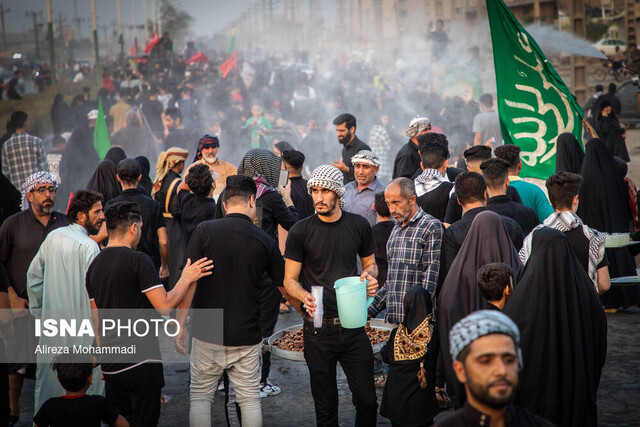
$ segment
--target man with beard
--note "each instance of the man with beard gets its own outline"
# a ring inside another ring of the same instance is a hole
[[[358,214],[366,218],[372,227],[377,223],[377,214],[373,208],[376,193],[384,191],[385,187],[378,179],[377,176],[380,166],[379,158],[371,151],[364,150],[359,152],[350,159],[354,167],[355,180],[345,185],[345,211]]]
[[[335,126],[339,143],[343,145],[342,152],[342,161],[336,160],[330,163],[339,169],[344,174],[344,185],[355,180],[354,166],[350,159],[359,152],[363,150],[371,151],[370,147],[365,143],[357,138],[355,134],[356,128],[356,119],[352,114],[344,113],[335,118],[333,122]]]
[[[9,286],[8,290],[11,306],[17,315],[14,324],[16,332],[13,337],[34,337],[34,324],[27,310],[29,306],[26,281],[27,271],[31,262],[48,233],[68,224],[65,215],[53,210],[58,183],[50,173],[42,171],[31,175],[23,185],[23,197],[22,212],[12,215],[0,226],[0,260],[5,266],[9,279]],[[36,365],[22,364],[9,364],[11,418],[14,423],[18,421],[20,412],[19,401],[23,383],[25,377],[33,379]],[[10,360],[18,360],[28,353],[32,354],[38,343],[32,339],[25,345],[20,345],[14,340],[7,340],[7,352]]]
[[[32,315],[39,319],[60,319],[64,314],[70,318],[83,319],[91,319],[90,302],[84,286],[86,274],[90,264],[100,251],[98,244],[88,236],[98,234],[104,218],[101,194],[88,190],[79,190],[74,196],[69,206],[67,217],[70,223],[67,227],[58,228],[49,234],[40,247],[27,272],[27,282],[30,310]],[[62,395],[66,392],[58,381],[55,373],[50,369],[51,355],[37,352],[37,362],[34,413],[50,398]],[[74,345],[90,346],[94,337],[70,337],[60,336],[48,337],[43,334],[39,339],[38,345],[52,348],[62,346],[70,348]],[[96,368],[88,394],[101,394],[104,388],[99,368]]]
[[[196,154],[193,161],[194,162],[192,166],[198,164],[204,164],[209,167],[209,170],[214,172],[218,175],[215,178],[216,187],[212,196],[217,197],[221,193],[225,186],[227,177],[233,175],[237,174],[237,168],[231,164],[218,158],[218,152],[220,144],[218,137],[206,134],[199,140]]]
[[[495,426],[502,425],[525,426],[553,426],[550,422],[533,414],[510,401],[518,383],[518,370],[521,365],[519,344],[520,334],[518,327],[510,318],[498,311],[488,310],[481,310],[470,314],[455,324],[449,335],[450,347],[454,370],[458,380],[465,384],[466,404],[450,416],[435,425],[439,427],[454,426]]]
[[[191,147],[193,142],[197,139],[197,135],[194,131],[185,129],[182,123],[182,116],[180,110],[174,107],[170,107],[165,110],[163,117],[163,122],[165,127],[164,136],[165,136],[164,145],[165,149],[168,149],[173,146],[182,148],[187,150]]]
[[[370,225],[363,217],[342,210],[344,191],[342,184],[343,176],[337,168],[324,164],[313,171],[308,182],[308,189],[313,199],[317,213],[295,224],[289,231],[285,253],[285,296],[303,315],[304,356],[309,370],[312,395],[314,400],[317,426],[338,425],[338,392],[336,378],[336,365],[338,361],[346,375],[356,408],[355,426],[375,426],[377,409],[376,393],[373,378],[373,350],[364,328],[348,329],[341,327],[338,315],[334,284],[337,279],[357,275],[357,257],[361,262],[362,268],[361,281],[367,280],[367,295],[374,296],[378,288],[377,267],[375,261],[375,243]],[[322,328],[314,328],[312,316],[318,304],[322,304],[324,312]],[[316,301],[310,292],[312,285],[323,286],[323,302]]]
[[[425,117],[416,117],[410,121],[406,134],[410,139],[407,143],[401,147],[396,156],[394,164],[393,179],[400,177],[410,178],[420,169],[421,157],[418,148],[418,137],[423,134],[431,132],[430,118]]]

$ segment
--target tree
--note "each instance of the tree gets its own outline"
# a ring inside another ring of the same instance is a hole
[[[170,36],[174,41],[183,40],[189,35],[189,27],[193,20],[193,17],[183,9],[179,2],[175,0],[160,0],[160,9],[162,24],[162,32],[170,32]]]

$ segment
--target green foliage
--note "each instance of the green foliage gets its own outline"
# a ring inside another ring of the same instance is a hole
[[[609,25],[606,23],[599,21],[587,21],[586,26],[586,36],[589,41],[595,42],[603,38],[603,37],[607,32]]]
[[[160,6],[162,25],[162,32],[170,32],[170,37],[175,41],[186,38],[189,32],[188,28],[194,19],[189,13],[185,11],[177,0],[161,0]]]

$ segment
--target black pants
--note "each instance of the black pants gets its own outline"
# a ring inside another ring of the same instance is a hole
[[[261,296],[260,319],[260,325],[263,339],[272,335],[278,319],[280,299],[282,295],[278,288],[271,283],[267,283],[264,288]],[[270,371],[271,362],[270,358],[271,354],[269,351],[262,354],[262,362],[260,383],[264,383],[267,381]]]
[[[162,363],[145,363],[116,374],[104,374],[105,381],[106,397],[119,410],[121,415],[128,420],[131,426],[149,427],[156,426],[160,417],[161,403],[161,390],[164,385],[163,367]]]
[[[348,384],[352,394],[352,401],[356,409],[355,426],[375,426],[377,414],[377,398],[373,378],[373,351],[368,337],[364,328],[352,329],[346,329],[339,326],[324,326],[320,328],[314,328],[312,323],[304,322],[304,354],[310,374],[311,389],[314,400],[317,426],[338,426],[338,395],[336,373],[337,362],[339,362],[347,378]]]

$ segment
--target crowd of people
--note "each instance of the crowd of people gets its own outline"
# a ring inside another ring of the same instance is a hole
[[[246,61],[224,79],[215,64],[187,66],[182,57],[162,58],[111,70],[95,100],[86,89],[68,106],[59,94],[50,112],[55,135],[46,142],[29,132],[29,113],[14,111],[2,141],[0,244],[0,308],[13,308],[14,318],[1,318],[9,361],[53,338],[31,339],[26,350],[15,345],[16,337],[32,336],[33,320],[61,310],[144,309],[175,317],[182,328],[175,340],[176,351],[190,354],[190,425],[211,425],[211,403],[221,380],[234,409],[226,414],[228,425],[262,426],[261,398],[277,395],[282,389],[269,380],[271,353],[263,351],[262,340],[272,335],[280,312],[295,310],[303,317],[304,351],[318,426],[338,425],[337,362],[343,368],[352,393],[356,425],[375,425],[378,412],[398,426],[430,425],[440,410],[455,406],[457,411],[438,425],[472,425],[508,419],[518,425],[597,425],[596,393],[605,359],[607,335],[604,311],[640,304],[640,286],[611,287],[611,277],[636,275],[635,252],[629,248],[605,248],[605,233],[630,233],[640,241],[637,190],[614,143],[594,137],[583,147],[573,134],[558,135],[556,170],[543,189],[521,177],[520,147],[503,144],[491,95],[482,95],[479,105],[459,99],[442,101],[398,83],[393,89],[370,68],[356,64],[330,76],[311,75],[269,59]],[[36,378],[35,425],[83,424],[156,425],[160,417],[163,366],[159,348],[153,357],[133,363],[104,363],[99,366],[71,360],[53,365],[13,363],[0,366],[0,425],[19,421],[23,380]],[[373,301],[367,312],[395,326],[382,351],[383,375],[374,378],[374,353],[364,328],[348,329],[340,326],[334,281],[359,275]],[[223,336],[220,342],[200,309],[223,309]],[[111,149],[100,155],[93,140],[99,121],[108,123]],[[315,300],[310,286],[323,286],[323,300]],[[314,311],[322,309],[322,327],[314,326]],[[385,387],[379,405],[375,389]],[[598,111],[612,107],[601,100]]]

